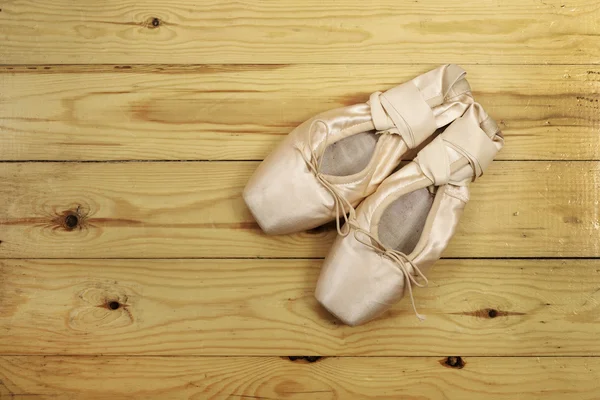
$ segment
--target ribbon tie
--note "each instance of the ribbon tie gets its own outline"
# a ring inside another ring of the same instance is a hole
[[[435,117],[430,105],[427,103],[418,87],[412,82],[408,82],[391,89],[385,92],[375,92],[370,97],[369,104],[371,108],[371,114],[375,128],[379,131],[387,131],[391,133],[400,135],[409,148],[415,148],[434,132],[437,128]]]
[[[484,171],[500,149],[489,136],[480,128],[478,117],[464,116],[454,121],[446,130],[420,151],[415,160],[419,165],[422,171],[431,181],[436,186],[441,186],[449,183],[458,186],[465,186],[469,181],[473,182],[482,175]],[[453,167],[449,157],[448,148],[453,150],[466,160],[472,171],[472,175],[457,174],[452,169]],[[492,132],[498,130],[492,128]]]

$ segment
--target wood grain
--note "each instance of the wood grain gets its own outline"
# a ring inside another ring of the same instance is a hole
[[[0,9],[0,399],[439,399],[600,399],[600,389],[600,102],[599,1],[587,0],[468,0],[454,4],[441,0],[316,1],[128,0],[3,0]],[[416,290],[416,304],[427,320],[419,323],[406,298],[377,320],[361,327],[347,328],[319,306],[313,295],[321,264],[336,233],[332,225],[288,236],[263,236],[241,199],[241,190],[258,164],[297,124],[322,111],[367,100],[369,93],[386,89],[446,62],[465,66],[476,98],[501,125],[508,144],[483,178],[473,185],[472,199],[444,259],[429,273],[430,288]]]
[[[78,66],[0,67],[0,160],[261,160],[298,124],[318,113],[329,109],[366,101],[370,92],[387,89],[435,67],[435,65],[373,65],[183,66]],[[600,69],[594,66],[490,66],[475,65],[466,67],[476,98],[500,124],[508,144],[498,156],[503,160],[600,160]]]
[[[308,399],[322,400],[331,399],[488,399],[492,400],[509,398],[554,400],[573,399],[588,400],[597,399],[600,388],[600,360],[594,358],[465,358],[466,365],[461,369],[442,366],[444,359],[430,358],[327,358],[314,363],[292,362],[285,358],[250,358],[238,357],[218,358],[168,357],[29,357],[0,357],[0,394],[11,399],[47,398],[124,399],[138,398],[151,399]]]
[[[429,274],[430,288],[416,290],[416,305],[427,318],[424,322],[417,321],[408,299],[404,299],[379,319],[359,327],[346,327],[319,306],[313,295],[321,264],[321,260],[2,260],[0,268],[0,354],[175,355],[263,355],[430,356],[457,355],[465,356],[600,355],[600,344],[596,334],[600,326],[600,263],[595,260],[441,260]]]
[[[600,7],[595,0],[573,0],[567,3],[556,0],[463,1],[454,5],[442,0],[411,2],[384,0],[373,3],[356,0],[346,1],[342,4],[309,0],[299,3],[294,0],[271,2],[248,1],[231,3],[226,6],[219,0],[202,1],[182,0],[166,2],[158,0],[106,0],[101,3],[91,0],[73,2],[69,0],[9,0],[3,2],[0,23],[3,41],[0,51],[0,59],[10,64],[40,64],[165,63],[244,63],[248,64],[289,63],[386,63],[445,62],[523,64],[576,64],[599,63],[600,53],[596,36]]]
[[[134,162],[130,163],[5,163],[0,165],[0,196],[7,206],[0,209],[0,258],[57,258],[254,257],[324,257],[336,233],[333,226],[287,236],[267,236],[262,234],[241,198],[241,192],[258,162]],[[600,251],[599,200],[600,162],[508,162],[496,161],[472,188],[472,195],[455,237],[445,253],[445,257],[599,257]]]

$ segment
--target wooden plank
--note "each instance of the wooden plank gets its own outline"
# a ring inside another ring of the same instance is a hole
[[[423,2],[403,2],[384,0],[373,3],[356,0],[330,4],[315,0],[306,0],[300,5],[294,0],[271,2],[246,1],[242,2],[179,0],[166,3],[159,0],[106,0],[101,3],[91,0],[73,2],[69,0],[9,0],[3,2],[0,20],[3,38],[0,56],[4,63],[27,64],[50,63],[54,64],[149,63],[163,62],[174,63],[363,63],[367,62],[392,63],[435,62],[490,63],[587,64],[600,62],[600,51],[595,37],[600,10],[597,1],[573,0],[567,3],[556,0],[537,1],[506,0],[501,3],[491,0],[467,0],[455,5],[439,0]]]
[[[127,163],[0,163],[0,198],[7,206],[0,209],[0,258],[64,258],[247,257],[325,257],[336,233],[333,226],[287,236],[267,236],[262,233],[241,198],[241,191],[258,162],[135,162]],[[599,190],[600,162],[521,162],[499,161],[492,164],[485,176],[472,186],[472,200],[468,205],[456,235],[446,253],[445,257],[600,257]]]
[[[346,327],[318,305],[313,293],[320,269],[321,260],[2,260],[0,266],[0,354],[123,355],[305,355],[433,356],[454,355],[468,356],[513,355],[529,356],[560,355],[600,355],[597,333],[600,327],[600,262],[596,260],[441,260],[429,274],[430,288],[416,290],[416,305],[428,318],[423,322],[417,321],[408,299],[404,299],[381,318],[359,327]]]
[[[464,368],[451,368],[444,365],[445,359],[429,358],[326,358],[314,363],[290,361],[286,358],[258,358],[230,357],[226,358],[162,357],[0,357],[0,394],[11,399],[47,398],[124,399],[138,398],[151,399],[308,399],[454,399],[483,398],[491,400],[512,398],[525,399],[561,400],[567,398],[586,400],[597,399],[600,388],[600,360],[594,358],[466,358]]]
[[[367,100],[369,93],[394,86],[434,67],[434,65],[376,65],[196,66],[92,66],[0,67],[0,160],[254,160],[262,159],[287,133],[301,122],[322,111]],[[592,66],[490,66],[474,65],[467,68],[475,96],[501,124],[508,143],[498,157],[505,160],[600,160],[600,69]]]

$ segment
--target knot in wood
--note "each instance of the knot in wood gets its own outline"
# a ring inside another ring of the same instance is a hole
[[[79,221],[79,219],[77,215],[72,213],[68,213],[65,217],[64,223],[66,228],[69,230],[73,230],[78,225]]]
[[[463,359],[459,356],[450,356],[443,360],[442,361],[442,365],[452,368],[460,369],[464,368],[465,364],[466,364]]]

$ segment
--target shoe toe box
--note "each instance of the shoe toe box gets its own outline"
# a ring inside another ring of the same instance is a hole
[[[403,294],[404,284],[404,276],[400,269],[390,260],[359,242],[351,234],[346,237],[338,237],[324,263],[315,293],[317,300],[329,311],[347,325],[356,326],[367,322],[380,315],[401,299]]]
[[[314,228],[328,222],[335,217],[332,197],[318,181],[313,173],[309,169],[299,150],[288,145],[284,145],[262,162],[251,178],[244,190],[243,197],[248,208],[263,231],[268,234],[288,234]]]

